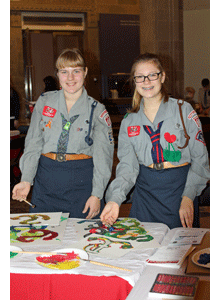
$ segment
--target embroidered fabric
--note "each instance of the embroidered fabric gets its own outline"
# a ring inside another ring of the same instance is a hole
[[[57,153],[64,154],[66,154],[69,138],[69,134],[70,128],[71,126],[74,122],[79,116],[80,115],[76,115],[72,117],[71,117],[69,121],[67,121],[62,113],[61,112],[62,122],[62,131],[58,141],[57,148]]]

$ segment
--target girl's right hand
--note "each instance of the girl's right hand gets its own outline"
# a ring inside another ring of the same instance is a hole
[[[119,215],[119,205],[115,202],[110,201],[110,202],[107,203],[102,212],[100,216],[100,218],[103,224],[108,225],[113,225],[113,224],[117,219]]]
[[[28,182],[22,181],[24,182],[21,182],[15,185],[12,192],[12,199],[15,200],[21,201],[26,200],[30,190],[31,184]]]

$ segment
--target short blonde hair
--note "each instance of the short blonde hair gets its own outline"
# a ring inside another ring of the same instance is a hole
[[[57,59],[56,63],[56,67],[57,71],[66,67],[82,67],[85,71],[86,65],[85,60],[82,54],[79,49],[75,48],[71,49],[66,49],[62,51],[62,52]]]

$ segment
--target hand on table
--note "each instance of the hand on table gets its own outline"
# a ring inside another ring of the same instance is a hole
[[[87,219],[91,219],[97,215],[99,214],[100,210],[100,200],[99,198],[95,196],[91,196],[87,201],[83,210],[82,213],[86,213],[88,210],[89,208],[89,212],[86,218]]]
[[[26,200],[27,197],[30,190],[31,184],[28,182],[22,181],[24,182],[21,182],[15,185],[12,192],[12,199],[15,200],[21,201]]]
[[[187,227],[192,228],[193,221],[194,217],[194,206],[193,201],[189,198],[185,196],[182,199],[182,200],[179,211],[180,219],[183,227]]]
[[[110,201],[110,202],[107,203],[102,212],[100,216],[100,218],[103,224],[109,225],[113,225],[113,224],[117,219],[119,215],[119,205],[115,202]]]

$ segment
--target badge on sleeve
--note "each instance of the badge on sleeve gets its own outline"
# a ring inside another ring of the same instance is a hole
[[[107,115],[109,114],[105,115],[104,119],[108,127],[111,127],[111,120],[109,115]]]
[[[205,145],[206,145],[203,134],[201,130],[199,130],[196,135],[195,139],[200,142],[201,142]]]
[[[127,128],[128,136],[131,137],[136,136],[140,134],[140,126],[130,126]]]
[[[108,115],[108,111],[105,109],[101,114],[101,115],[99,116],[102,120],[107,113]]]
[[[195,110],[193,110],[189,113],[188,118],[189,120],[192,119],[193,116],[197,114]]]
[[[99,116],[102,120],[103,118],[108,127],[112,127],[110,126],[112,125],[110,117],[107,110],[105,109],[101,114],[100,116]]]
[[[114,144],[113,132],[112,129],[109,129],[108,133],[108,137],[110,142],[110,144]]]
[[[48,106],[45,106],[43,110],[42,115],[52,118],[55,116],[56,111],[57,110]]]
[[[194,121],[198,128],[201,128],[201,124],[198,116],[195,110],[193,110],[189,113],[188,118],[190,121],[192,119]]]
[[[193,121],[194,121],[198,128],[201,128],[201,124],[198,116],[196,115],[192,117]]]

